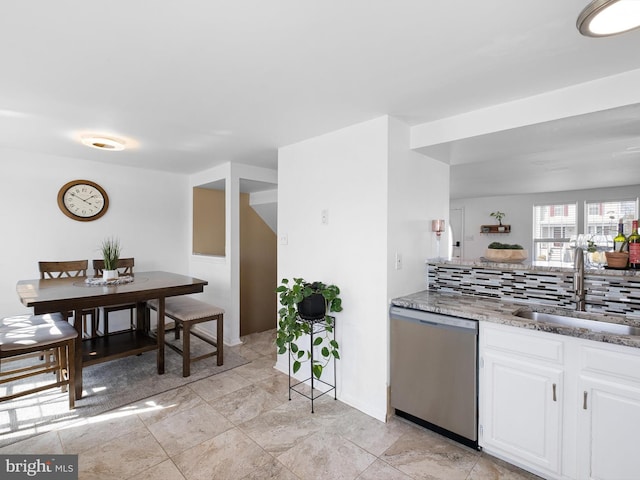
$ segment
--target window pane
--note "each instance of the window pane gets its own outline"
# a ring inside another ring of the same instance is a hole
[[[637,213],[637,209],[638,199],[626,200],[602,202],[591,202],[586,204],[586,224],[585,233],[593,235],[607,235],[616,236],[619,219],[623,219],[625,236],[631,234],[631,226],[632,220],[638,218]]]
[[[568,204],[538,205],[534,207],[534,224],[533,228],[534,260],[553,262],[572,262],[572,253],[569,240],[577,234],[577,204]]]
[[[534,207],[534,240],[545,239],[561,239],[567,242],[571,236],[577,234],[577,218],[576,214],[577,208],[577,204],[572,204],[540,205]]]

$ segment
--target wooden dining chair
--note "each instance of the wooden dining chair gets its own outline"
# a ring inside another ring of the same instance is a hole
[[[69,409],[75,408],[75,343],[78,333],[61,314],[45,314],[43,315],[21,315],[0,319],[0,387],[1,385],[0,401],[6,401],[55,387],[61,387],[69,392]],[[56,373],[54,382],[35,381],[29,384],[25,380],[36,376],[40,377],[51,373]],[[33,362],[33,357],[41,357]],[[8,365],[9,360],[14,361]]]
[[[88,260],[76,260],[72,261],[39,261],[40,278],[44,280],[71,277],[85,278],[87,276]],[[95,309],[82,310],[83,336],[92,338],[96,336],[97,310]],[[73,317],[73,312],[67,312],[67,318]]]
[[[130,329],[136,329],[136,323],[133,315],[137,307],[134,302],[133,304],[124,304],[102,307],[98,308],[97,316],[96,327],[99,334],[108,335],[110,331],[109,326],[109,313],[119,311],[130,310]],[[133,276],[133,271],[135,263],[134,258],[119,258],[117,264],[118,276]],[[94,271],[94,276],[101,277],[104,270],[104,259],[93,259],[92,264]],[[100,309],[102,313],[104,327],[100,333]]]

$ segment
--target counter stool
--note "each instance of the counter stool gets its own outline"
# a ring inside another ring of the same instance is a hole
[[[187,296],[165,298],[165,316],[175,321],[175,339],[180,339],[180,330],[184,331],[181,347],[169,343],[165,344],[183,356],[183,377],[190,377],[190,366],[192,362],[213,356],[217,356],[217,366],[223,365],[223,318],[224,310],[218,307]],[[196,357],[191,357],[190,346],[190,334],[217,348],[216,350]],[[192,330],[193,325],[216,320],[217,333],[215,342],[196,331]],[[147,307],[157,312],[158,306],[158,300],[147,301]]]
[[[67,390],[69,395],[69,409],[75,408],[75,401],[76,397],[74,385],[75,377],[75,343],[78,333],[61,314],[46,314],[44,315],[22,315],[5,318],[0,321],[0,385],[21,380],[25,378],[48,373],[56,373],[56,381],[13,393],[8,393],[0,396],[0,401],[5,401],[38,392],[55,387],[62,387],[63,391]],[[7,360],[25,360],[34,357],[41,357],[45,360],[38,359],[36,363],[27,365],[23,361],[12,369],[7,367]],[[50,360],[52,355],[54,360]]]

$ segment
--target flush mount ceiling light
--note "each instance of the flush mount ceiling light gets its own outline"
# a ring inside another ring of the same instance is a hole
[[[113,137],[102,135],[83,135],[80,140],[85,145],[94,148],[103,150],[114,151],[119,151],[124,150],[126,145],[124,141],[120,139]]]
[[[609,36],[625,32],[640,27],[640,0],[593,0],[580,14],[577,20],[577,27],[581,34],[587,36],[596,37]]]

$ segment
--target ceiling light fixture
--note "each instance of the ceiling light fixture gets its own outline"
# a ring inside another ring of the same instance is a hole
[[[594,37],[600,37],[613,35],[629,31],[634,29],[640,27],[640,0],[593,0],[579,15],[576,25],[582,35]]]
[[[103,150],[114,151],[120,151],[125,149],[126,145],[124,141],[120,139],[103,135],[85,135],[81,137],[81,142],[85,145],[94,148]]]

